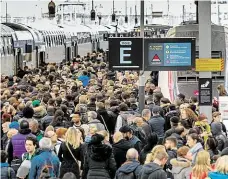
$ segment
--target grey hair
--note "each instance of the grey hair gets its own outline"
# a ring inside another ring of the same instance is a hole
[[[97,113],[95,111],[91,111],[89,112],[90,114],[92,119],[97,119]]]
[[[39,126],[39,124],[37,120],[35,119],[31,121],[30,124],[34,125]]]
[[[150,109],[144,109],[142,112],[142,117],[144,117],[150,114],[151,116],[151,112]]]
[[[128,160],[137,160],[139,155],[137,150],[133,148],[131,148],[127,151],[126,158]]]
[[[44,137],[39,141],[39,145],[40,149],[51,149],[52,145],[52,142],[50,138]]]

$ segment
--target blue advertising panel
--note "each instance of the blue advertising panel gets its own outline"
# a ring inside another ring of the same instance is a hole
[[[149,71],[171,71],[188,70],[192,70],[195,66],[195,38],[156,38],[158,39],[152,38],[154,39],[145,39],[144,42],[144,55],[145,59],[144,66],[144,70]]]

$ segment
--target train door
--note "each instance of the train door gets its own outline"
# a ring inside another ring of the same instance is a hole
[[[66,61],[71,61],[71,47],[66,47]]]
[[[42,50],[39,54],[39,65],[41,65],[42,66],[45,62],[45,52],[43,51]]]
[[[19,69],[23,69],[23,64],[22,49],[20,48],[16,48],[18,49],[14,49],[16,50],[15,55],[15,69],[14,70],[16,75],[18,73]]]

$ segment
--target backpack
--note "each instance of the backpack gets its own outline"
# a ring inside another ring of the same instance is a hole
[[[39,178],[41,179],[45,179],[53,177],[54,173],[53,170],[54,170],[52,165],[46,165],[42,168]]]
[[[135,170],[130,173],[127,174],[127,173],[120,172],[116,177],[116,179],[137,179],[137,176],[135,175],[135,171],[137,168],[136,166]]]
[[[147,143],[146,139],[146,135],[142,128],[143,127],[137,127],[136,124],[134,124],[130,125],[130,126],[133,131],[133,135],[134,135],[141,141],[143,145],[146,145]]]

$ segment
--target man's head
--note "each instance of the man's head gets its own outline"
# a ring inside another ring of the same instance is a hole
[[[33,153],[37,147],[38,142],[36,138],[29,136],[26,138],[25,145],[26,151],[29,153]]]
[[[167,150],[172,149],[177,147],[177,141],[176,137],[171,136],[167,138],[166,137],[165,143],[166,144],[164,144]]]
[[[135,122],[137,126],[138,127],[142,127],[144,123],[143,119],[141,118],[143,117],[137,117],[135,118]]]
[[[88,114],[88,121],[93,121],[91,120],[97,119],[97,113],[94,111],[89,111]]]
[[[132,136],[133,131],[132,130],[129,126],[126,125],[122,127],[118,130],[123,134],[123,137],[127,140],[129,140]]]
[[[146,121],[150,120],[151,116],[151,112],[150,109],[144,109],[142,112],[142,117],[146,120],[148,120]]]
[[[38,131],[39,125],[38,121],[36,120],[34,120],[29,123],[29,127],[32,132],[32,133],[36,133]]]
[[[2,163],[6,163],[6,161],[8,157],[7,153],[3,150],[1,150],[1,155],[0,162]]]
[[[139,155],[137,150],[133,148],[132,148],[128,150],[126,156],[127,161],[138,160],[138,157]]]
[[[160,108],[157,106],[153,108],[152,112],[153,116],[156,116],[160,114]]]
[[[162,150],[160,151],[159,151],[155,154],[154,159],[154,163],[156,163],[161,166],[163,167],[166,163],[168,159],[168,155],[167,152],[166,152]]]
[[[78,113],[74,114],[72,114],[71,117],[72,117],[72,121],[75,123],[79,123],[80,121],[80,114]]]
[[[44,137],[39,141],[39,146],[41,150],[50,150],[52,147],[52,142],[50,138]]]

